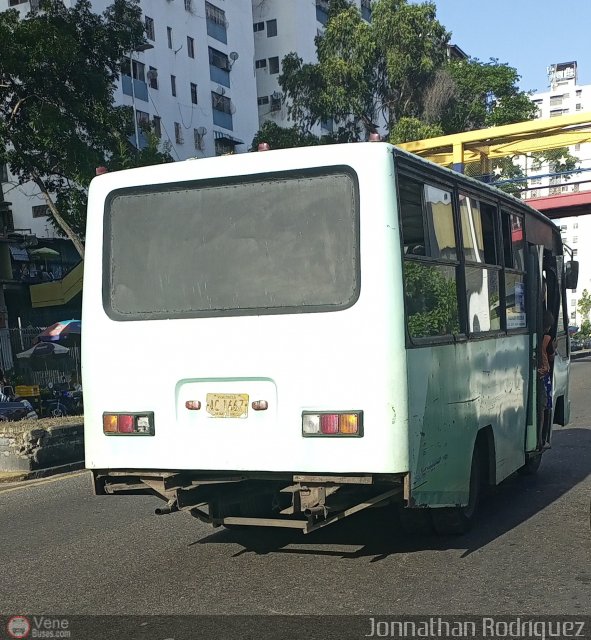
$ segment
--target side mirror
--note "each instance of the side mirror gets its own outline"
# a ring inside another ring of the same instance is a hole
[[[568,261],[565,266],[565,288],[575,290],[577,287],[579,271],[579,261]]]

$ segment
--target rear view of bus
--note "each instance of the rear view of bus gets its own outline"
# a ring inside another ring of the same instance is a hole
[[[268,152],[190,161],[99,176],[92,184],[89,199],[83,311],[86,464],[92,471],[97,494],[154,493],[166,501],[159,513],[184,510],[211,524],[263,524],[312,530],[342,516],[403,495],[408,465],[404,309],[392,147],[370,143]]]

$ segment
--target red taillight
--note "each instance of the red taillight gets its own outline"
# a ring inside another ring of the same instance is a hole
[[[155,434],[153,412],[145,412],[143,413],[107,413],[103,414],[103,433],[107,435],[129,434],[134,435],[147,435],[151,436]]]
[[[118,433],[134,433],[134,416],[130,415],[118,415]]]
[[[339,418],[338,414],[322,414],[320,420],[320,429],[321,433],[326,434],[335,434],[339,432]]]

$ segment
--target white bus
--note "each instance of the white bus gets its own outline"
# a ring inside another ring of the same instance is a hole
[[[186,511],[212,525],[254,525],[293,527],[308,532],[370,506],[400,504],[404,523],[448,533],[465,531],[473,519],[481,490],[520,470],[535,471],[544,450],[551,444],[551,423],[566,424],[569,413],[568,386],[569,354],[565,289],[576,286],[577,263],[565,264],[559,230],[550,220],[505,193],[380,142],[259,152],[174,163],[102,175],[92,182],[89,195],[83,307],[83,365],[86,465],[91,470],[96,495],[152,493],[167,501],[156,513]],[[553,363],[552,408],[544,412],[546,397],[538,374],[543,314],[548,310],[555,316],[551,332],[557,347]]]

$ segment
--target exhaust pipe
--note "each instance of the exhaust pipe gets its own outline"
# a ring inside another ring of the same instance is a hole
[[[165,507],[160,507],[155,509],[155,515],[166,515],[175,512],[179,510],[177,506],[176,501],[173,499],[168,502]]]

